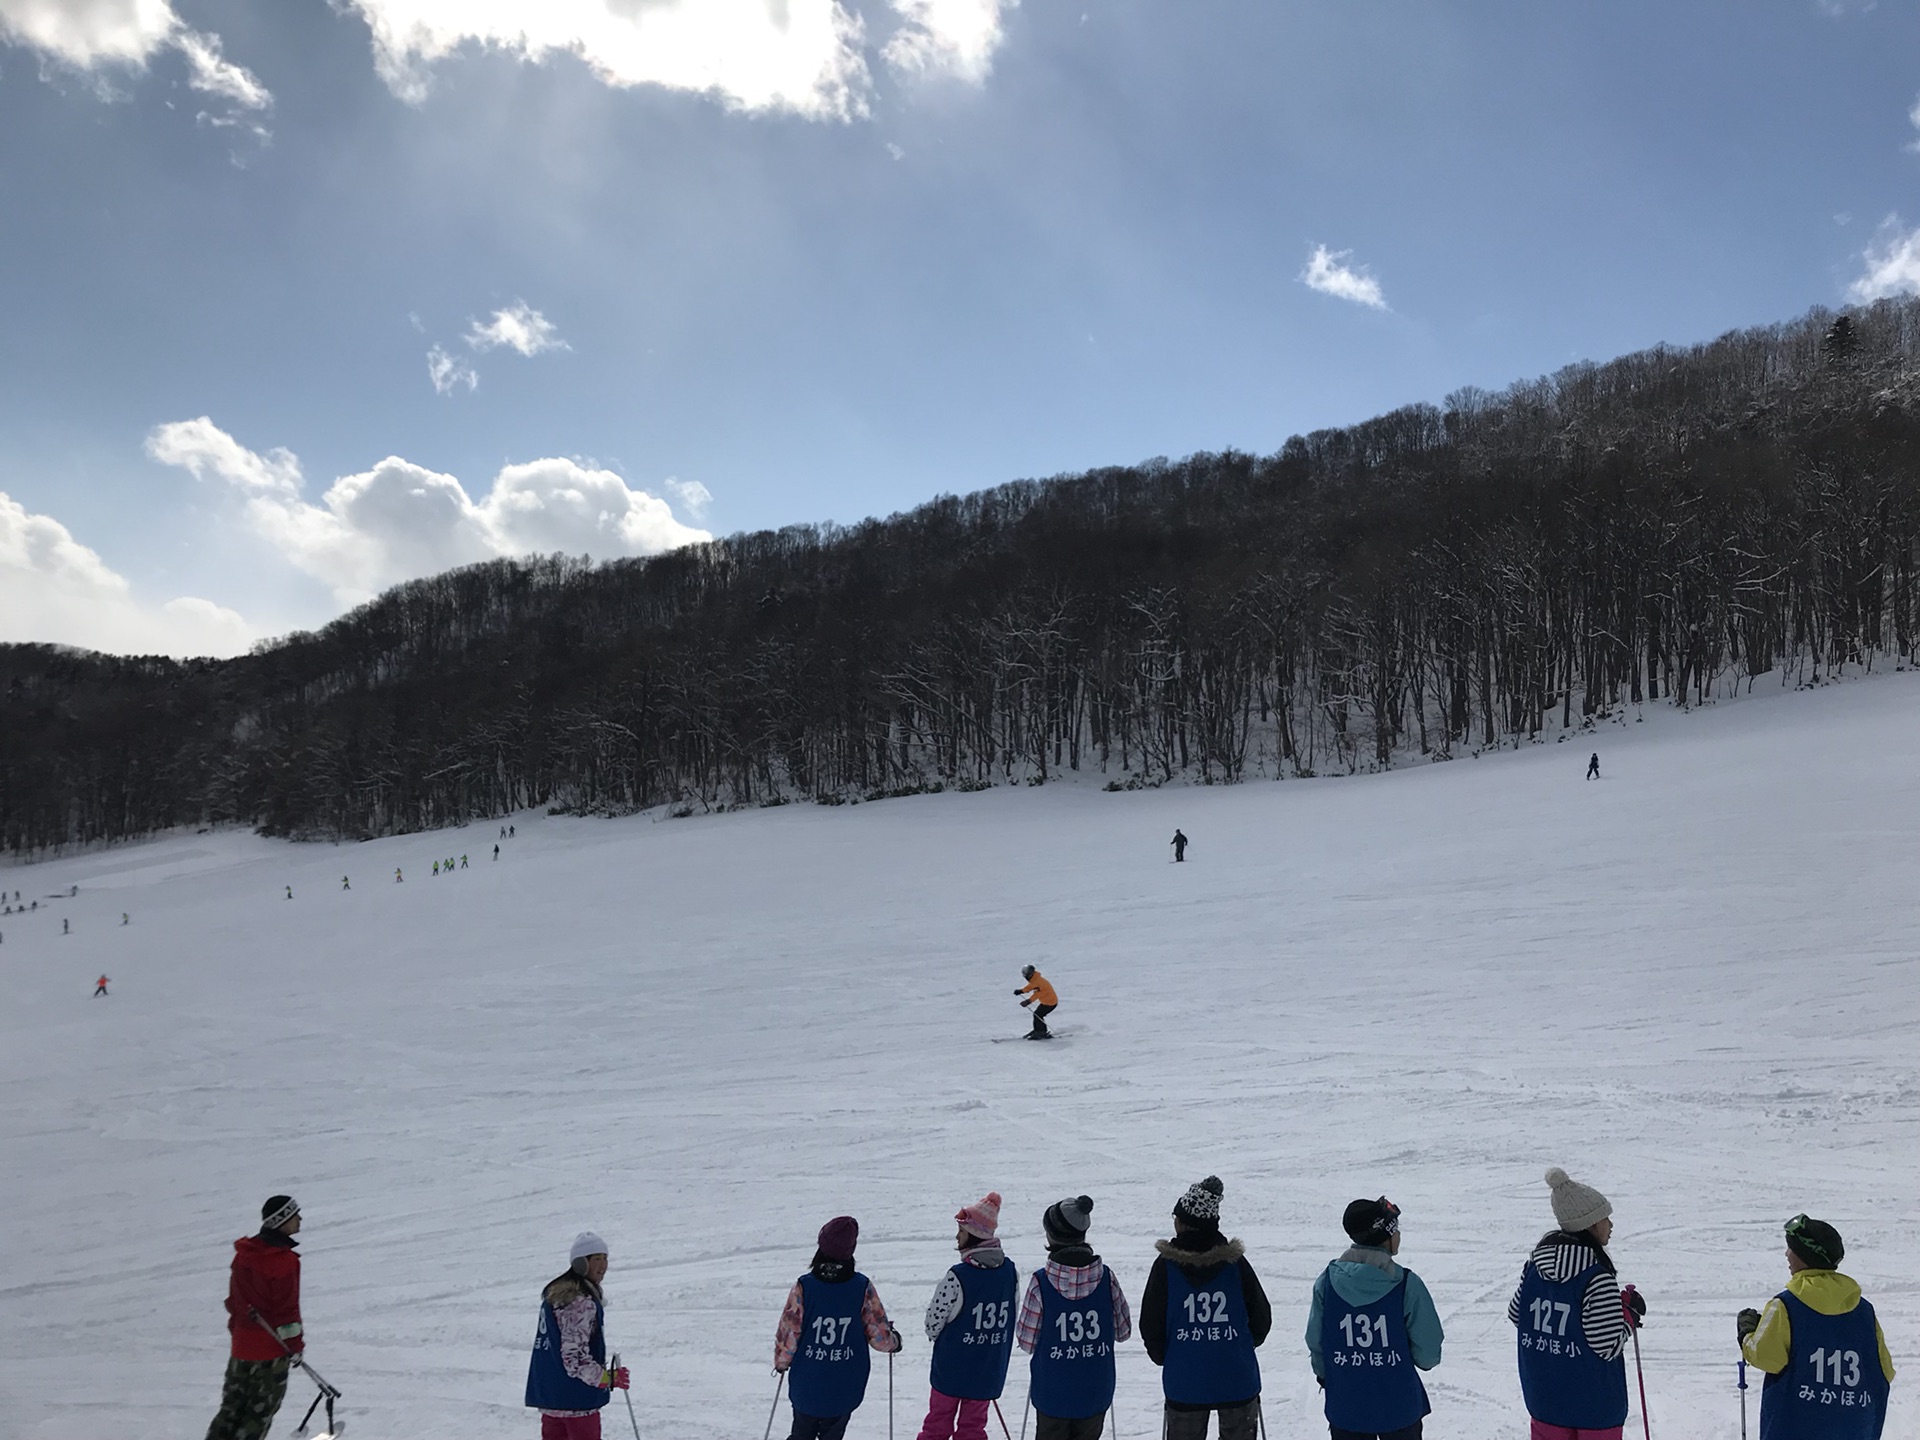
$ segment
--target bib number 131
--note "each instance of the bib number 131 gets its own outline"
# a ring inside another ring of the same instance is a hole
[[[1377,1317],[1363,1314],[1349,1314],[1342,1317],[1340,1323],[1346,1347],[1368,1349],[1388,1346],[1387,1318],[1384,1312]]]

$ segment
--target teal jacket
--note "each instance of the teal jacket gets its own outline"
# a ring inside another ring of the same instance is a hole
[[[1351,1305],[1366,1306],[1386,1296],[1404,1275],[1406,1279],[1403,1309],[1413,1362],[1420,1370],[1431,1370],[1440,1363],[1444,1336],[1441,1323],[1427,1288],[1417,1275],[1396,1263],[1384,1248],[1353,1246],[1315,1280],[1305,1337],[1315,1375],[1325,1377],[1324,1359],[1320,1346],[1325,1288],[1330,1278],[1340,1297]]]

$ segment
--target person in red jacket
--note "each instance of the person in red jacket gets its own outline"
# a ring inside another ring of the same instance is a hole
[[[300,1263],[294,1237],[301,1227],[301,1209],[289,1195],[275,1195],[264,1203],[259,1233],[235,1241],[227,1306],[232,1351],[225,1373],[221,1406],[207,1433],[207,1440],[263,1440],[284,1398],[293,1357],[305,1347],[299,1308]]]

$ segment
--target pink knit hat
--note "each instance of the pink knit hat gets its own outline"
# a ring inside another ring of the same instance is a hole
[[[956,1214],[955,1218],[961,1229],[983,1240],[991,1240],[995,1238],[999,1213],[1002,1201],[998,1192],[988,1192],[980,1201],[962,1207]]]

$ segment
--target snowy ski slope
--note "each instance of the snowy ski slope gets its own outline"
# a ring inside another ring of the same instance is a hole
[[[1301,1340],[1310,1280],[1340,1248],[1343,1204],[1384,1192],[1405,1208],[1405,1259],[1429,1281],[1449,1331],[1428,1433],[1451,1440],[1513,1440],[1525,1431],[1504,1307],[1527,1248],[1550,1223],[1542,1171],[1558,1163],[1614,1200],[1617,1261],[1652,1306],[1643,1339],[1655,1437],[1700,1440],[1738,1435],[1731,1316],[1781,1285],[1780,1223],[1801,1209],[1836,1222],[1901,1363],[1887,1436],[1920,1437],[1920,1096],[1915,1022],[1920,1013],[1920,674],[1605,726],[1595,739],[1373,777],[1105,795],[1092,783],[671,821],[522,817],[496,865],[493,825],[350,846],[292,845],[223,832],[3,870],[42,909],[0,921],[0,1438],[200,1437],[217,1403],[229,1247],[276,1189],[303,1201],[306,1316],[315,1362],[347,1392],[341,1413],[361,1440],[534,1436],[520,1399],[538,1292],[585,1226],[611,1241],[609,1335],[632,1367],[646,1436],[741,1440],[765,1425],[777,1307],[827,1216],[861,1218],[860,1256],[909,1340],[896,1368],[897,1436],[918,1427],[929,1354],[919,1315],[950,1255],[951,1211],[991,1186],[1004,1192],[1007,1249],[1026,1268],[1039,1261],[1042,1207],[1077,1190],[1096,1197],[1094,1239],[1135,1301],[1179,1191],[1209,1171],[1224,1177],[1226,1230],[1245,1239],[1277,1311],[1262,1358],[1272,1440],[1325,1435]],[[1060,987],[1057,1045],[991,1044],[1026,1023],[1010,994],[1029,960]],[[1158,1432],[1158,1378],[1135,1340],[1122,1353],[1117,1432],[1131,1440]],[[887,1434],[884,1363],[850,1440]],[[298,1379],[274,1434],[285,1438],[308,1397]],[[466,851],[473,868],[430,879],[433,858]],[[1167,863],[1176,824],[1194,841],[1187,865]],[[1016,1364],[1006,1413],[1017,1429],[1025,1370]],[[1592,747],[1606,778],[1581,780]]]

